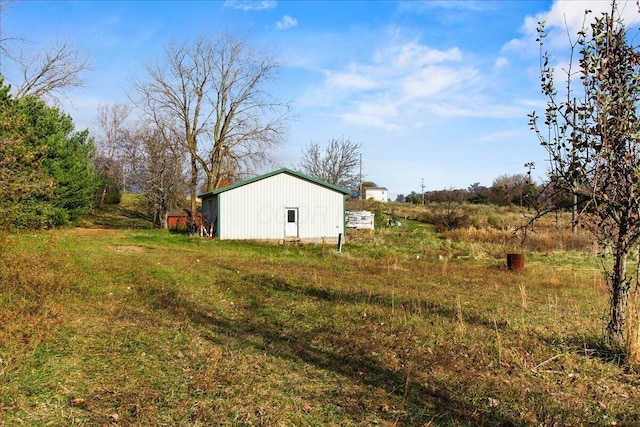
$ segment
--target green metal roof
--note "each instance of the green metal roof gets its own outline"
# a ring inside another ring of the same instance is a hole
[[[301,179],[344,194],[350,194],[351,191],[328,183],[313,177],[301,173],[287,168],[282,168],[277,170],[258,176],[232,184],[231,185],[198,195],[201,198],[205,196],[215,195],[264,179],[283,173],[296,177]]]

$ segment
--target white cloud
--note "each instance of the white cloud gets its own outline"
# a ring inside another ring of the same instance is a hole
[[[506,67],[511,64],[510,63],[509,59],[503,56],[499,56],[496,60],[493,67],[496,70],[501,69]]]
[[[297,26],[298,23],[296,19],[288,15],[284,15],[281,20],[277,21],[276,24],[277,29],[282,30],[284,30]]]
[[[398,103],[392,99],[379,98],[374,101],[368,101],[356,102],[353,109],[338,114],[338,116],[347,122],[359,125],[365,128],[371,128],[382,129],[388,131],[400,131],[401,127],[392,119],[399,114]]]
[[[571,41],[575,41],[577,34],[583,27],[588,27],[590,22],[604,13],[611,12],[610,2],[599,0],[556,0],[549,11],[526,17],[521,28],[522,37],[510,40],[503,47],[503,52],[513,52],[523,54],[538,54],[538,46],[535,40],[538,36],[537,29],[540,22],[544,22],[547,35],[545,42],[547,49],[566,49]],[[627,26],[640,24],[640,16],[635,0],[621,0],[617,11]],[[585,16],[587,10],[592,11]]]
[[[469,54],[456,45],[449,45],[442,50],[419,40],[415,33],[404,36],[404,30],[382,32],[384,38],[381,42],[360,46],[359,50],[347,51],[345,55],[333,57],[331,62],[336,65],[327,67],[328,60],[315,68],[312,64],[305,64],[316,71],[320,68],[324,78],[320,84],[305,91],[298,102],[306,108],[320,108],[322,114],[327,114],[341,120],[343,126],[354,126],[399,134],[408,134],[420,128],[430,128],[446,121],[455,122],[469,118],[498,120],[507,119],[525,119],[532,108],[518,104],[517,90],[508,89],[511,75],[501,75],[500,79],[506,79],[504,85],[492,78],[493,73],[515,65],[508,54],[498,55],[489,60],[474,53]],[[514,85],[522,84],[523,74]],[[479,64],[486,64],[487,70],[480,68]]]
[[[255,11],[271,9],[275,8],[278,2],[271,0],[263,0],[259,1],[249,0],[226,0],[224,4],[226,8],[229,7],[246,11]]]
[[[421,66],[440,63],[448,61],[462,61],[462,56],[460,51],[457,47],[447,50],[449,51],[442,51],[428,48],[424,46],[416,46],[412,44],[411,45],[403,46],[396,65],[402,67],[409,65],[410,66]]]
[[[540,17],[547,21],[548,28],[558,30],[566,35],[567,28],[571,35],[575,35],[582,27],[585,20],[585,11],[590,9],[591,13],[587,17],[586,23],[592,22],[596,17],[600,17],[604,13],[611,13],[611,6],[609,1],[596,0],[564,1],[556,1],[549,12],[543,14]],[[618,10],[619,16],[623,19],[626,25],[631,25],[640,22],[640,15],[634,0],[620,0]]]
[[[374,57],[374,63],[369,65],[369,72],[377,77],[382,83],[378,86],[387,88],[404,102],[418,98],[429,98],[455,86],[466,79],[472,78],[474,74],[470,67],[461,67],[457,64],[462,61],[462,52],[456,47],[446,50],[438,50],[413,42],[391,46],[377,51]]]
[[[478,73],[474,68],[456,68],[441,66],[430,66],[412,73],[399,81],[399,85],[402,89],[403,98],[408,101],[417,98],[428,98],[452,90],[459,88],[476,77]]]
[[[481,118],[506,119],[516,117],[524,117],[528,112],[519,107],[515,107],[511,105],[499,105],[472,99],[468,97],[457,97],[459,98],[431,103],[426,108],[433,116],[448,118]]]
[[[477,69],[469,65],[460,66],[463,56],[461,51],[456,47],[446,50],[440,50],[412,41],[413,42],[391,44],[380,48],[375,51],[370,61],[353,62],[344,70],[325,70],[324,90],[318,91],[325,106],[327,102],[334,106],[335,114],[347,122],[370,128],[377,128],[394,131],[422,126],[422,119],[418,120],[420,114],[425,114],[431,104],[436,103],[462,92],[476,81],[480,74]],[[429,110],[447,116],[451,116],[451,109],[434,109]]]
[[[399,6],[400,10],[415,13],[431,13],[435,9],[465,10],[476,11],[490,10],[500,6],[495,5],[496,2],[492,2],[485,0],[467,0],[463,1],[441,0],[423,0],[421,1],[410,1],[400,2]]]
[[[402,45],[394,45],[387,47],[383,50],[376,52],[374,58],[376,62],[390,64],[397,68],[413,68],[450,61],[462,61],[462,52],[456,47],[445,51],[441,50],[433,49],[415,42],[410,42]]]
[[[377,82],[366,76],[353,71],[339,72],[325,71],[324,73],[326,77],[326,84],[330,87],[348,90],[366,90],[374,88],[378,86]]]

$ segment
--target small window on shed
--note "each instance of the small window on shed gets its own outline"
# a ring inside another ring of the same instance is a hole
[[[295,223],[296,221],[296,211],[293,209],[289,209],[287,212],[287,222],[290,223]]]

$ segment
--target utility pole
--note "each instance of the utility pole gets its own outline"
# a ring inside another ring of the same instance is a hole
[[[422,205],[425,205],[425,195],[424,190],[425,186],[424,182],[424,178],[422,178],[421,181],[421,193]]]
[[[359,177],[359,199],[363,199],[362,188],[362,155],[360,152]]]

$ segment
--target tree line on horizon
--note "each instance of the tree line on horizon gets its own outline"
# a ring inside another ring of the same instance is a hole
[[[512,205],[533,208],[538,204],[544,191],[544,184],[538,184],[531,180],[530,176],[526,174],[503,174],[495,179],[490,187],[482,185],[478,182],[472,184],[465,188],[451,188],[421,192],[413,191],[406,195],[402,194],[397,195],[395,201],[414,204],[446,202],[452,202],[478,204],[491,204],[499,206],[505,206]],[[564,208],[567,206],[563,205],[558,208]]]

